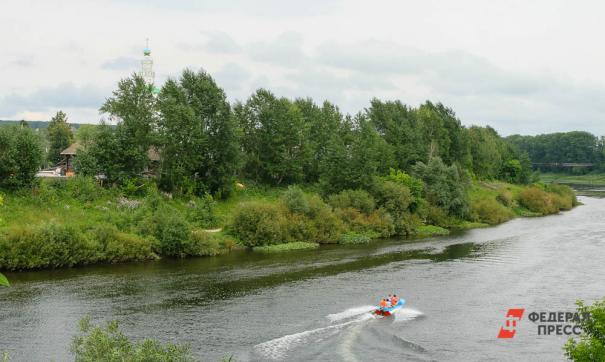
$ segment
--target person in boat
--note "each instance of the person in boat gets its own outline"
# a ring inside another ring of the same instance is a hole
[[[394,306],[391,304],[392,296],[390,293],[386,299],[388,305],[389,304],[390,304],[389,307]]]
[[[398,295],[393,295],[390,301],[391,302],[391,306],[396,306],[399,301],[398,297],[396,296]]]
[[[379,305],[381,310],[382,310],[387,307],[388,303],[387,305],[387,301],[384,297],[383,300],[382,298]]]

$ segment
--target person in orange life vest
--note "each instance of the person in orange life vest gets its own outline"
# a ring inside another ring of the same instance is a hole
[[[380,309],[383,309],[387,307],[387,300],[383,298],[383,300],[382,298],[380,302],[379,306],[380,304]]]
[[[397,296],[396,295],[392,295],[394,296],[391,299],[391,305],[393,306],[397,305],[397,304],[399,300]]]

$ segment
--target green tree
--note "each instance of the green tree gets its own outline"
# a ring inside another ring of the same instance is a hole
[[[239,132],[224,91],[218,87],[210,75],[202,71],[196,73],[186,69],[179,80],[168,80],[160,93],[158,104],[161,114],[159,121],[159,142],[162,150],[161,185],[170,190],[181,189],[193,186],[194,193],[201,194],[208,192],[221,196],[227,196],[230,192],[239,159]]]
[[[68,123],[67,116],[64,112],[58,111],[50,121],[47,129],[49,146],[48,156],[48,160],[53,166],[62,160],[60,153],[72,143],[74,139],[71,128]]]
[[[8,126],[4,127],[0,127],[0,188],[15,189],[30,186],[34,181],[36,172],[38,171],[43,159],[43,151],[41,145],[41,141],[31,128],[18,126]]]
[[[431,204],[439,207],[446,211],[450,215],[462,218],[468,216],[470,202],[469,202],[467,190],[468,186],[468,181],[463,172],[454,165],[446,166],[440,158],[435,157],[427,164],[420,162],[415,165],[413,169],[415,175],[423,181],[425,185],[425,197]]]
[[[135,343],[131,342],[120,330],[117,321],[113,321],[108,323],[103,327],[92,325],[89,318],[84,318],[80,323],[80,330],[81,334],[74,337],[72,342],[71,351],[75,356],[75,362],[115,362],[119,361],[146,362],[162,362],[169,361],[180,362],[195,361],[188,346],[182,345],[166,344],[164,345],[155,340],[148,339]]]
[[[305,123],[301,110],[288,99],[275,97],[271,92],[259,88],[248,100],[245,104],[239,104],[235,106],[235,113],[243,132],[242,139],[242,148],[245,156],[243,172],[246,177],[259,181],[275,185],[297,183],[303,181],[305,160],[307,153],[307,145],[305,137]]]
[[[156,102],[151,88],[140,75],[135,74],[131,77],[121,80],[118,85],[118,89],[114,91],[112,96],[107,99],[99,111],[109,114],[110,119],[118,122],[116,128],[105,125],[100,126],[93,152],[100,170],[105,173],[110,182],[123,182],[127,179],[138,177],[149,163],[148,153],[155,140],[155,130],[157,123],[157,117]]]
[[[98,126],[91,124],[82,124],[77,130],[75,136],[76,141],[78,142],[81,147],[87,147],[92,144],[93,144],[96,138],[98,131]]]
[[[580,341],[570,338],[564,347],[565,353],[568,358],[577,362],[582,362],[605,361],[605,298],[596,302],[590,306],[585,305],[581,300],[577,302],[578,307],[577,311],[581,318],[577,324],[583,330],[579,340]]]

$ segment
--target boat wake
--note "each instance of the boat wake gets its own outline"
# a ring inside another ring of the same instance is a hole
[[[374,317],[370,314],[365,312],[354,319],[346,322],[345,322],[289,335],[278,338],[259,344],[254,347],[255,351],[261,354],[266,358],[276,360],[282,360],[286,358],[288,351],[302,344],[318,342],[324,339],[337,334],[342,330],[354,324],[366,321]]]
[[[371,312],[377,308],[371,305],[366,306],[356,307],[350,308],[342,312],[327,315],[326,317],[329,321],[333,323],[342,320],[351,318],[367,313]]]
[[[410,321],[424,315],[422,312],[411,308],[405,308],[405,307],[395,312],[394,317],[395,315],[394,321],[397,322],[401,322]]]

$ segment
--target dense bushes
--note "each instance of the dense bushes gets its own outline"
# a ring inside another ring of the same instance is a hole
[[[524,207],[533,212],[544,214],[551,214],[556,213],[560,210],[554,199],[552,195],[541,189],[535,186],[533,186],[523,190],[519,195],[519,203]]]
[[[278,205],[270,203],[254,202],[248,202],[241,205],[235,212],[231,226],[231,232],[238,237],[242,244],[249,247],[276,244],[281,243],[285,241],[285,220],[281,211]]]
[[[479,222],[486,223],[492,225],[498,224],[506,221],[510,219],[514,216],[513,212],[509,209],[501,204],[497,201],[493,199],[483,199],[472,204],[471,212],[474,220]]]
[[[0,269],[15,270],[37,268],[71,267],[71,266],[96,262],[99,258],[99,247],[84,234],[72,227],[49,223],[35,227],[8,229],[0,237]]]
[[[34,177],[42,162],[43,158],[43,153],[40,138],[29,128],[25,126],[4,126],[0,128],[0,188],[15,189],[31,186],[34,181]]]

